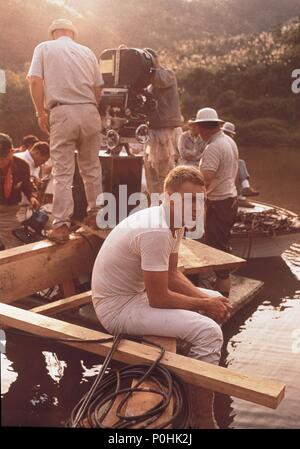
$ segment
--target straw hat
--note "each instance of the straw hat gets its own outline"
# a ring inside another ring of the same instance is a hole
[[[227,132],[233,135],[236,135],[236,130],[234,129],[236,129],[234,124],[230,122],[225,122],[222,128],[222,131]]]
[[[222,120],[219,118],[217,113],[215,109],[209,108],[203,108],[199,110],[198,110],[197,114],[194,120],[190,120],[189,123],[193,123],[210,122],[215,122],[224,123],[224,120]]]
[[[76,37],[78,33],[77,29],[71,21],[67,19],[62,19],[57,19],[53,21],[48,30],[48,33],[51,39],[53,37],[52,34],[54,31],[62,29],[65,30],[69,30],[73,32],[75,37]]]

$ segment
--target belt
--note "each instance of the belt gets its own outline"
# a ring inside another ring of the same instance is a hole
[[[69,104],[57,102],[50,106],[50,111],[56,107],[59,106],[64,106],[66,105],[71,106],[78,105],[93,104],[93,105],[95,104],[91,102],[83,103],[75,103]],[[95,105],[96,107],[96,104]]]

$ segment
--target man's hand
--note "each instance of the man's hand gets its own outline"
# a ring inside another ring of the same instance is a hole
[[[38,209],[39,207],[39,202],[35,197],[31,197],[30,202],[31,205],[34,210]]]
[[[217,323],[221,324],[229,318],[232,307],[228,299],[222,296],[218,296],[214,297],[208,297],[205,301],[205,307],[203,308],[203,312],[209,317],[216,321]]]
[[[44,112],[44,113],[38,116],[38,123],[40,128],[45,134],[49,136],[49,127],[48,116],[46,112]]]

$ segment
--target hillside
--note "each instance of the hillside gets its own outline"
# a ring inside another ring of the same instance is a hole
[[[33,48],[41,41],[47,39],[47,29],[52,19],[60,16],[69,17],[76,23],[80,31],[80,40],[89,46],[98,54],[105,48],[125,43],[131,46],[143,47],[148,46],[162,50],[171,48],[187,40],[196,40],[209,34],[218,35],[230,35],[255,33],[268,30],[282,22],[300,14],[300,4],[299,0],[246,0],[135,0],[65,0],[65,6],[59,6],[57,0],[0,0],[0,16],[6,19],[1,22],[0,39],[0,65],[5,68],[20,69],[22,65],[30,60]]]
[[[8,82],[8,94],[0,96],[0,128],[15,137],[17,143],[22,135],[31,132],[38,132],[26,80],[26,71],[35,45],[46,38],[46,29],[53,18],[64,15],[72,18],[79,25],[81,41],[88,44],[98,55],[102,49],[125,42],[129,45],[142,46],[148,45],[160,49],[164,62],[175,69],[178,77],[183,113],[186,119],[194,114],[199,107],[209,106],[216,107],[223,117],[236,122],[239,126],[241,143],[254,145],[258,139],[263,145],[274,146],[281,144],[294,146],[300,144],[298,126],[300,118],[299,96],[291,92],[291,72],[296,68],[300,68],[300,19],[289,20],[282,25],[276,23],[279,18],[293,17],[299,9],[299,1],[265,0],[263,10],[258,10],[259,1],[229,0],[195,0],[190,2],[182,0],[154,0],[150,2],[142,0],[102,0],[101,4],[95,0],[86,0],[84,9],[80,0],[68,0],[63,8],[49,0],[7,0],[5,11],[5,17],[0,32],[0,68],[5,69]],[[249,32],[261,27],[265,30],[261,32]],[[221,34],[209,33],[213,27]],[[112,3],[118,7],[118,15],[112,7]],[[0,4],[0,15],[3,10],[3,0]],[[234,33],[233,21],[239,34]],[[154,17],[153,11],[160,11]],[[199,26],[193,26],[197,21]]]

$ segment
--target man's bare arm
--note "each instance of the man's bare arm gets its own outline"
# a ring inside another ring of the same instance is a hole
[[[220,323],[224,321],[230,312],[231,307],[229,304],[228,300],[222,297],[208,298],[198,298],[171,291],[168,286],[168,271],[163,272],[143,271],[145,286],[150,306],[155,308],[170,309],[181,309],[193,311],[200,311]]]
[[[97,105],[99,105],[101,99],[102,87],[100,86],[96,86],[94,87],[96,99]]]
[[[216,172],[211,170],[201,170],[202,174],[203,174],[206,187],[208,187],[211,183],[214,178],[215,178],[216,174]]]
[[[48,116],[45,110],[44,105],[45,96],[44,89],[44,82],[42,78],[34,76],[29,77],[30,89],[31,96],[38,118],[39,127],[45,134],[49,135]]]
[[[178,253],[174,253],[170,255],[169,267],[168,286],[171,291],[198,298],[207,298],[207,295],[196,287],[194,285],[178,268]]]
[[[44,90],[44,82],[42,78],[36,76],[32,76],[28,78],[30,79],[29,80],[31,97],[37,114],[41,115],[45,114],[44,103],[44,97],[45,99]]]

